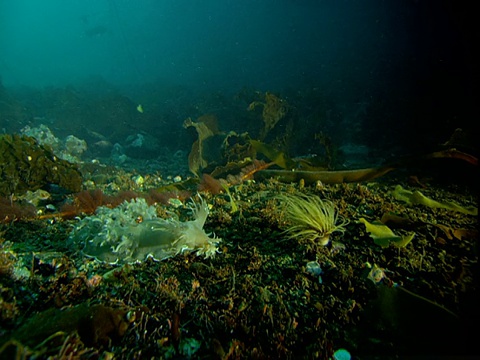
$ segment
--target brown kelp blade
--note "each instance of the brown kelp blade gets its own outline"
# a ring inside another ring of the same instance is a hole
[[[415,164],[421,161],[438,158],[452,158],[462,160],[476,166],[478,163],[478,159],[472,155],[461,152],[455,149],[448,149],[441,151],[435,152],[419,157],[402,159],[394,164],[373,168],[367,168],[351,170],[328,171],[280,170],[276,170],[268,169],[260,171],[255,175],[256,179],[262,179],[275,178],[282,182],[297,182],[303,179],[307,185],[320,181],[325,184],[334,184],[352,182],[358,182],[369,181],[380,177],[397,168]]]
[[[325,184],[335,184],[349,182],[359,182],[371,180],[382,176],[395,169],[395,167],[385,166],[385,167],[360,169],[354,170],[330,171],[313,171],[291,170],[273,170],[269,169],[260,171],[255,175],[255,179],[263,179],[274,178],[282,182],[297,182],[303,179],[307,185],[320,181]]]

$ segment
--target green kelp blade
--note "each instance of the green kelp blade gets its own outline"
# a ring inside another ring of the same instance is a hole
[[[395,199],[405,202],[410,205],[415,205],[420,204],[432,208],[440,208],[454,211],[469,215],[478,215],[478,208],[473,206],[464,207],[456,203],[447,201],[443,202],[439,202],[425,196],[419,191],[411,191],[404,189],[401,185],[397,185],[392,193]]]
[[[261,153],[274,163],[282,168],[287,169],[291,169],[296,166],[296,162],[287,156],[284,152],[280,151],[269,145],[257,140],[250,140],[251,145],[256,151]]]
[[[365,225],[367,231],[370,235],[376,244],[382,247],[388,247],[392,243],[398,247],[404,247],[414,238],[415,234],[414,231],[408,235],[404,236],[399,236],[394,233],[389,227],[379,221],[375,221],[371,223],[364,218],[360,218],[359,221]]]
[[[235,213],[239,210],[238,206],[235,201],[230,191],[229,186],[223,183],[222,182],[222,186],[229,198],[231,209],[231,213]]]
[[[401,236],[401,239],[393,242],[395,246],[400,247],[405,247],[409,243],[412,241],[416,234],[415,232],[410,232],[409,234],[405,236]]]

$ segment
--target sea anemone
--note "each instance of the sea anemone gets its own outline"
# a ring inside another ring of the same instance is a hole
[[[284,213],[287,221],[290,225],[285,231],[289,239],[300,239],[315,243],[324,246],[328,244],[330,239],[330,235],[334,232],[344,232],[349,220],[343,220],[337,224],[338,216],[334,204],[328,200],[323,200],[314,195],[298,194],[300,195],[280,195],[279,198],[284,205]]]

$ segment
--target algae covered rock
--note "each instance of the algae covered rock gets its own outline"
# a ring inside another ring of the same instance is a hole
[[[50,148],[38,144],[34,138],[23,135],[6,135],[0,136],[0,196],[8,196],[12,194],[22,194],[29,190],[35,191],[50,184],[56,184],[69,191],[76,192],[81,190],[82,178],[81,174],[75,165],[56,157]]]

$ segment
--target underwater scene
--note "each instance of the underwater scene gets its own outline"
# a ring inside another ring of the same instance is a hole
[[[474,9],[454,0],[103,0],[3,0],[0,9],[0,359],[326,359],[473,359],[480,354],[476,335],[479,323],[478,145],[477,60],[475,48],[479,42]]]

